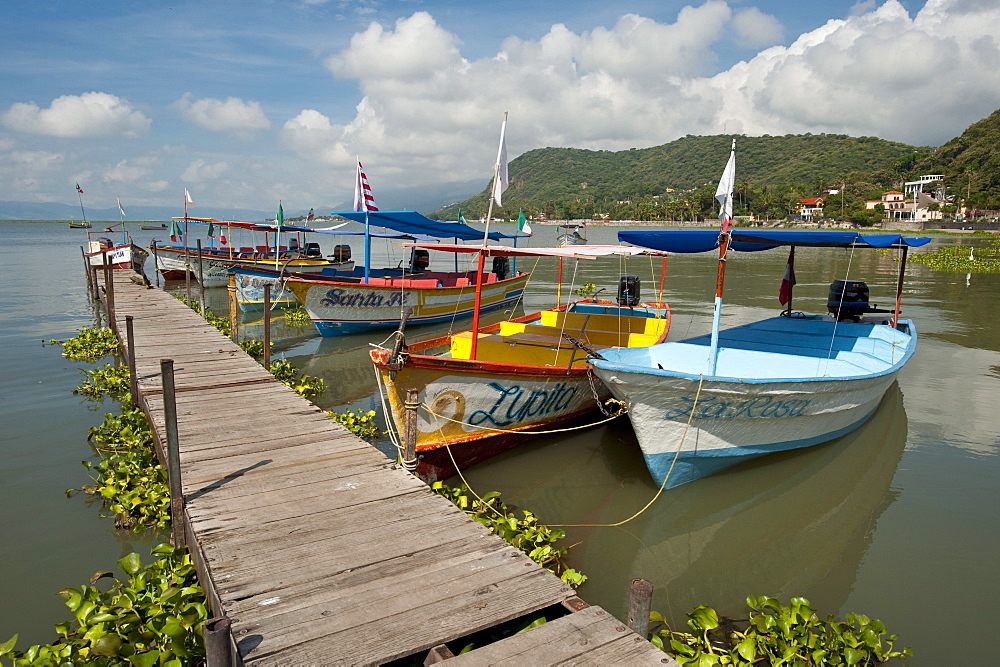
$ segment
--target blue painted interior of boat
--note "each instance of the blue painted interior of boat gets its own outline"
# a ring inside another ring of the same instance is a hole
[[[716,380],[740,382],[770,382],[780,379],[820,380],[865,377],[892,372],[903,364],[914,350],[915,332],[909,322],[900,323],[909,333],[881,324],[836,322],[818,315],[797,318],[777,317],[725,330],[720,333]],[[601,351],[606,361],[594,360],[594,364],[602,368],[669,376],[697,378],[707,372],[711,336],[703,335],[681,341],[664,343],[642,348],[626,348]]]
[[[570,307],[569,312],[588,314],[605,314],[616,313],[620,311],[623,316],[653,318],[663,318],[665,315],[665,309],[659,308],[638,307],[630,308],[613,305],[590,303],[575,303]]]

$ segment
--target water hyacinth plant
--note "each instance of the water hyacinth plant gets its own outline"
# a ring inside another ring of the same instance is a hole
[[[50,344],[63,346],[62,356],[76,361],[95,362],[103,357],[118,355],[121,351],[121,346],[113,330],[109,328],[99,328],[85,327],[80,329],[76,337],[65,341],[50,340]]]

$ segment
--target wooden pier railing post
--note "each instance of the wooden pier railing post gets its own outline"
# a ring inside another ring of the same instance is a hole
[[[133,406],[137,407],[139,404],[139,395],[137,381],[137,374],[135,358],[135,346],[134,335],[133,316],[127,314],[126,319],[126,327],[127,343],[126,347],[127,353],[127,360],[129,371],[129,381],[131,401]]]
[[[96,294],[94,286],[94,279],[92,267],[86,253],[86,251],[81,245],[81,254],[83,259],[85,272],[87,279],[87,285],[88,291],[92,294]]]
[[[231,339],[235,342],[239,342],[238,329],[239,321],[237,303],[235,275],[231,273],[228,276],[229,315],[231,328]]]
[[[630,584],[627,624],[634,632],[645,639],[648,634],[649,620],[653,590],[652,583],[644,579],[638,578],[632,580]]]
[[[113,274],[113,270],[112,265],[109,261],[107,252],[103,252],[104,269],[105,287],[106,307],[109,321],[109,325],[117,334],[118,330],[115,309]]]
[[[157,241],[153,239],[150,247],[154,262],[154,270],[155,284],[158,289],[160,286],[159,279],[160,281],[160,274],[158,264],[157,245]]]
[[[263,357],[263,364],[264,368],[269,370],[270,366],[271,310],[271,284],[264,284],[264,304]]]
[[[204,625],[204,635],[206,654],[206,662],[209,667],[232,667],[235,663],[232,650],[231,621],[226,617],[209,619]]]
[[[416,412],[419,405],[417,400],[418,392],[417,388],[408,388],[406,392],[406,398],[404,406],[405,410],[404,435],[404,451],[403,466],[407,471],[412,472],[416,470],[417,464],[415,449],[417,414]]]
[[[181,481],[179,453],[179,442],[177,426],[176,398],[175,393],[173,359],[161,359],[160,363],[164,402],[164,412],[167,448],[167,461],[169,488],[171,500],[171,523],[172,541],[175,547],[186,545],[184,526],[184,500]]]

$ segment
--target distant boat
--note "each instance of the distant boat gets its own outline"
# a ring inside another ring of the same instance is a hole
[[[71,222],[68,224],[69,228],[75,228],[90,229],[92,226],[90,222],[87,221],[83,222]]]
[[[139,226],[143,230],[163,230],[167,229],[167,226],[164,222],[159,224],[144,224]]]
[[[562,246],[573,245],[583,245],[587,243],[586,232],[586,226],[583,222],[579,224],[569,224],[559,225],[557,229],[564,230],[557,234],[556,240],[558,245]]]
[[[650,472],[656,483],[666,488],[693,481],[753,457],[822,443],[850,432],[870,418],[899,371],[913,355],[918,337],[912,321],[899,319],[907,249],[927,244],[931,239],[849,232],[798,232],[730,230],[732,173],[723,177],[716,197],[728,204],[722,231],[624,231],[617,234],[621,242],[668,252],[716,252],[719,257],[712,334],[644,347],[612,349],[602,353],[603,359],[590,359],[595,373],[625,405]],[[795,247],[894,248],[902,253],[893,310],[881,310],[869,304],[869,287],[860,280],[837,280],[831,285],[827,306],[830,315],[810,315],[791,311]],[[727,253],[765,250],[790,245],[791,249],[779,295],[787,309],[779,316],[719,331]],[[734,171],[735,146],[726,172]],[[721,192],[728,181],[729,193]]]

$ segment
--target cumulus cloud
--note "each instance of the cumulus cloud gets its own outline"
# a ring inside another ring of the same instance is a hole
[[[142,137],[150,128],[151,120],[124,99],[104,92],[89,92],[79,95],[67,95],[56,98],[48,108],[42,108],[33,102],[14,104],[0,116],[0,121],[9,128],[21,132],[59,137],[74,138],[113,136],[124,136],[130,138]]]
[[[209,163],[202,159],[198,159],[191,162],[181,175],[181,179],[186,182],[205,182],[214,181],[218,179],[230,169],[229,164],[223,161],[213,163]]]
[[[609,149],[657,145],[688,134],[829,132],[876,136],[919,144],[943,141],[1000,106],[1000,31],[1000,6],[980,0],[931,0],[912,18],[897,0],[875,5],[857,4],[848,18],[833,20],[783,46],[773,46],[719,74],[708,69],[721,40],[737,35],[745,44],[764,45],[780,43],[782,24],[758,9],[712,0],[682,9],[674,22],[660,22],[634,14],[624,15],[612,26],[577,33],[557,23],[536,41],[509,37],[495,55],[477,60],[463,58],[460,39],[440,26],[429,13],[418,12],[387,27],[374,22],[353,37],[349,47],[325,60],[334,76],[356,80],[363,96],[351,121],[338,126],[316,110],[305,110],[283,126],[286,145],[329,164],[348,164],[358,152],[367,163],[411,180],[459,180],[488,174],[502,112],[509,109],[508,147],[513,155],[541,145]],[[942,92],[943,74],[947,75],[948,93]]]
[[[194,99],[190,93],[186,93],[174,104],[185,120],[211,131],[240,133],[270,128],[270,124],[259,102],[246,101],[232,96],[224,100],[210,98]]]

